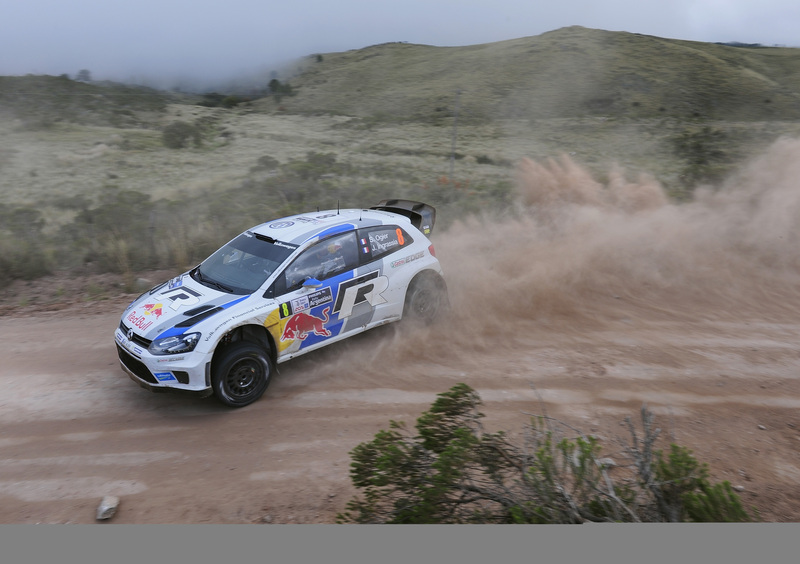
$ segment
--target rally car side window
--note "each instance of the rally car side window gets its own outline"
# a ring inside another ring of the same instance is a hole
[[[359,230],[359,252],[362,264],[377,259],[381,258],[413,243],[413,239],[409,236],[407,232],[395,225],[389,225]]]
[[[284,270],[270,289],[265,293],[265,297],[273,297],[282,295],[299,289],[306,279],[315,278],[321,281],[356,268],[358,264],[358,254],[355,231],[331,237],[317,243],[310,247],[299,256]]]

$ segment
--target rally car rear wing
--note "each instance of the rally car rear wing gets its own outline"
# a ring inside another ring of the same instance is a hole
[[[380,210],[399,214],[408,217],[413,225],[421,231],[427,236],[432,232],[435,221],[436,213],[434,206],[415,201],[395,199],[382,200],[378,205],[369,208],[373,210]]]

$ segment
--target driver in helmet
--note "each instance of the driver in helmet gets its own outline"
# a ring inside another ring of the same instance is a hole
[[[299,258],[287,271],[287,287],[297,287],[309,278],[323,279],[338,271],[344,270],[345,262],[341,244],[335,242],[321,243]]]
[[[321,276],[326,277],[331,274],[344,269],[345,265],[345,261],[342,251],[342,245],[334,241],[335,242],[324,243],[320,245],[320,249],[316,253],[322,271]]]

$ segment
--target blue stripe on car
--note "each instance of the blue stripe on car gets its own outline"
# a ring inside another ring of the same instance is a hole
[[[167,337],[182,335],[187,331],[191,329],[191,327],[173,327],[166,330],[157,336],[154,340],[156,340]],[[222,308],[223,310],[228,308],[241,302],[251,296],[247,295],[240,298],[231,301],[218,307]],[[202,319],[201,321],[208,319],[214,315],[210,316]],[[216,312],[215,315],[220,312]]]
[[[348,223],[331,227],[305,240],[308,241],[316,239],[322,239],[328,236],[352,230],[356,228],[356,225]]]

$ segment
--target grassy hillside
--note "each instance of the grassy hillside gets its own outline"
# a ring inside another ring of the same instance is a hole
[[[191,265],[241,229],[281,215],[327,206],[368,206],[388,197],[418,198],[438,207],[440,229],[469,212],[506,208],[512,199],[516,164],[523,158],[542,160],[566,154],[603,184],[617,167],[632,181],[644,173],[656,179],[674,199],[690,199],[697,184],[716,183],[780,136],[800,136],[800,49],[733,47],[571,27],[537,36],[489,44],[448,48],[392,43],[347,52],[311,55],[279,78],[292,92],[220,108],[198,106],[204,98],[115,84],[82,83],[63,77],[0,77],[0,286],[60,269],[82,272],[115,271],[128,275],[147,268],[180,269]],[[182,149],[165,142],[164,132],[176,123],[192,135]]]
[[[746,48],[659,38],[645,35],[570,27],[533,37],[466,47],[437,47],[397,43],[389,43],[348,52],[309,57],[297,68],[291,82],[298,95],[280,102],[287,111],[332,113],[389,119],[429,121],[452,116],[456,91],[460,91],[460,114],[466,120],[569,118],[592,116],[728,120],[800,119],[800,49],[772,48]]]
[[[184,95],[115,83],[88,83],[71,80],[67,77],[39,76],[30,75],[25,77],[11,76],[0,76],[0,116],[5,115],[5,119],[15,118],[21,121],[24,127],[35,128],[46,128],[57,122],[63,122],[116,127],[139,127],[152,125],[153,118],[164,111],[168,103],[194,100]]]

